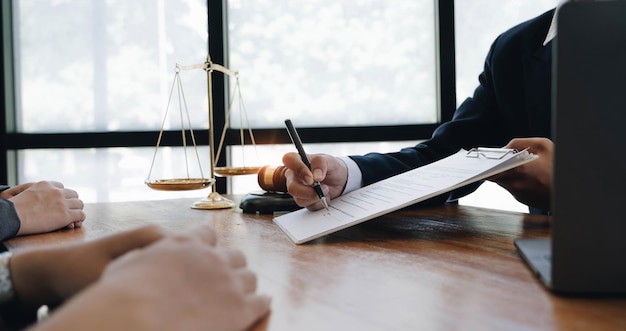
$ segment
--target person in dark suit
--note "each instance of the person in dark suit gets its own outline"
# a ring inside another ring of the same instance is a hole
[[[510,192],[519,201],[528,205],[533,210],[549,210],[552,178],[551,103],[552,50],[551,39],[554,35],[556,20],[555,9],[518,25],[501,34],[493,43],[485,61],[484,70],[479,77],[479,84],[472,97],[467,98],[457,109],[452,120],[437,128],[430,139],[415,146],[391,153],[373,153],[357,156],[341,157],[319,154],[310,156],[311,171],[302,163],[297,153],[286,153],[282,161],[288,169],[286,173],[288,190],[298,205],[314,210],[322,208],[318,197],[310,187],[314,181],[320,181],[326,197],[332,199],[352,190],[438,160],[457,152],[460,148],[469,149],[475,147],[504,147],[527,150],[539,156],[537,160],[490,178]],[[432,198],[430,203],[442,203],[471,192],[478,186],[474,185],[448,195]]]

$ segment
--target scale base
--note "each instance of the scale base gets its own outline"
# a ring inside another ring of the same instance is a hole
[[[191,206],[191,208],[196,209],[204,209],[208,210],[217,209],[225,209],[234,207],[235,203],[231,200],[225,198],[216,192],[211,192],[207,197],[195,202]]]
[[[303,208],[296,204],[292,196],[287,193],[281,193],[261,191],[256,191],[248,194],[242,198],[239,206],[244,213],[263,214],[272,214],[276,212],[288,212]]]

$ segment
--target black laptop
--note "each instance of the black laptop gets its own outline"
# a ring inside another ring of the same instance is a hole
[[[547,287],[558,293],[571,294],[626,294],[626,1],[602,1],[590,3],[568,3],[561,8],[558,15],[558,33],[553,45],[553,139],[555,143],[552,207],[553,219],[551,239],[516,239],[515,244],[520,254]]]

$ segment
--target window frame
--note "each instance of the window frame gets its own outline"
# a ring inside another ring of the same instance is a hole
[[[3,105],[0,114],[0,182],[15,186],[18,176],[18,166],[17,151],[28,149],[69,148],[147,147],[154,146],[154,137],[158,135],[159,131],[125,131],[103,132],[53,133],[21,133],[16,131],[15,76],[13,38],[12,1],[1,1],[0,8],[1,23],[0,28],[2,64],[0,70],[3,79],[0,85],[0,100]],[[436,61],[437,106],[438,122],[433,124],[414,124],[387,126],[311,127],[298,129],[301,137],[310,143],[345,143],[420,140],[429,138],[437,126],[451,119],[456,108],[455,69],[454,0],[433,0],[435,4]],[[209,35],[208,50],[214,62],[228,64],[227,21],[227,0],[213,1],[207,0],[208,30]],[[219,140],[225,122],[227,93],[224,77],[217,75],[213,81],[214,109],[214,139]],[[254,129],[255,144],[287,144],[292,143],[284,127]],[[227,128],[222,153],[230,146],[241,144],[238,128]],[[228,193],[227,179],[217,177],[216,190],[221,193]],[[200,145],[208,145],[208,132],[195,132]],[[176,137],[181,131],[164,131],[164,137]],[[226,166],[226,158],[220,158],[218,166]]]

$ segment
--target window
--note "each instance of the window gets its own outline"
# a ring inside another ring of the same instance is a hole
[[[207,32],[206,4],[201,0],[135,1],[107,1],[101,0],[83,1],[59,0],[55,1],[21,0],[13,1],[14,39],[17,103],[18,110],[17,131],[26,133],[149,130],[159,130],[176,62],[186,64],[204,61],[206,54]],[[190,75],[185,89],[189,98],[207,93],[200,75],[199,80]],[[199,126],[207,122],[205,111],[191,113]]]
[[[209,47],[213,60],[239,72],[247,119],[243,122],[242,113],[232,110],[222,162],[234,165],[243,161],[239,154],[260,155],[259,161],[246,155],[246,163],[278,164],[283,153],[292,149],[282,123],[289,116],[300,129],[308,150],[342,154],[375,150],[394,150],[428,137],[442,116],[438,109],[435,4],[431,0],[386,2],[317,0],[297,5],[290,2],[178,0],[168,1],[76,0],[20,1],[2,2],[3,51],[7,118],[7,178],[12,183],[54,178],[75,189],[86,202],[129,200],[204,195],[208,192],[154,192],[144,185],[151,167],[154,148],[166,106],[176,63],[185,65],[203,62]],[[192,125],[200,135],[199,154],[204,171],[208,171],[206,78],[185,72],[181,74]],[[196,158],[171,142],[158,152],[159,169],[150,175],[159,178],[186,176],[182,160],[188,157],[191,164]],[[228,178],[228,193],[244,193],[255,188],[256,177]],[[228,94],[225,90],[234,86],[232,79],[222,83],[218,77],[214,87],[215,108],[224,111]],[[239,145],[238,131],[243,125],[253,127],[257,147]],[[179,120],[166,118],[166,136],[175,137],[181,126]],[[215,128],[225,126],[225,114],[217,112]]]
[[[230,0],[227,4],[228,63],[230,67],[239,71],[242,94],[245,101],[245,114],[250,122],[240,120],[241,112],[232,111],[233,123],[249,123],[254,128],[284,128],[283,120],[290,117],[297,127],[387,126],[413,124],[435,124],[440,120],[437,105],[437,75],[434,2],[430,0],[408,1],[391,1],[315,0],[303,2]],[[337,155],[361,154],[372,151],[392,151],[415,144],[415,140],[377,143],[353,143],[311,144],[306,141],[319,139],[321,134],[303,136],[308,153],[322,152]],[[279,165],[284,152],[294,151],[293,145],[262,145],[254,149],[233,146],[231,163],[242,162],[243,156],[260,155],[265,158],[261,163]],[[233,187],[256,189],[256,178],[232,177]],[[413,136],[414,140],[428,136]]]
[[[343,126],[394,125],[437,122],[435,39],[434,4],[432,0],[405,1],[343,0],[311,0],[307,2],[230,0],[228,4],[228,57],[230,66],[240,71],[249,119],[254,127],[279,127],[285,118],[290,117],[296,125],[312,127]]]
[[[455,108],[455,46],[453,26],[456,22],[458,89],[460,97],[470,94],[491,40],[515,19],[538,14],[546,4],[539,1],[483,2],[415,0],[374,1],[370,0],[312,0],[302,4],[291,1],[121,0],[19,0],[1,2],[2,18],[3,98],[7,138],[0,157],[0,173],[10,184],[45,179],[58,180],[79,191],[85,202],[200,197],[207,191],[175,192],[152,191],[144,183],[153,164],[152,178],[171,178],[186,176],[185,157],[194,172],[195,154],[180,147],[181,122],[175,106],[164,116],[177,63],[186,65],[204,62],[208,49],[214,62],[238,71],[245,112],[234,107],[226,124],[226,108],[235,85],[233,78],[216,77],[213,87],[216,139],[226,125],[225,147],[218,162],[222,165],[278,164],[284,152],[293,150],[283,125],[284,118],[291,118],[299,129],[308,151],[342,155],[395,150],[427,138],[440,122],[450,118]],[[200,164],[205,172],[209,171],[206,77],[200,73],[181,72],[190,120],[197,135]],[[218,191],[230,193],[246,193],[257,188],[255,176],[218,178]],[[240,128],[252,127],[257,146],[240,145]],[[152,163],[158,132],[163,121],[167,142]],[[471,11],[478,7],[484,12],[502,13],[493,18],[477,20]],[[483,32],[494,33],[478,43],[473,37]]]
[[[78,191],[86,202],[166,198],[172,196],[148,189],[144,183],[150,169],[154,148],[143,147],[81,148],[34,148],[59,134],[77,134],[67,136],[68,144],[58,142],[59,146],[78,144],[109,144],[106,133],[146,131],[144,137],[155,145],[167,102],[176,63],[188,64],[205,61],[207,45],[207,8],[205,0],[131,1],[101,0],[85,1],[65,0],[47,1],[22,0],[11,2],[14,71],[15,119],[13,130],[15,140],[33,137],[34,143],[16,152],[17,183],[45,179],[58,180]],[[201,76],[185,75],[185,96],[195,111],[190,111],[191,121],[198,128],[207,127],[206,106],[199,109],[198,104],[206,104],[206,80]],[[164,148],[157,178],[185,176],[180,148]],[[181,124],[174,119],[166,122],[165,129],[178,130]],[[126,137],[129,147],[137,143],[132,134]],[[84,133],[105,133],[101,136],[83,136]],[[185,197],[185,191],[176,194]]]

